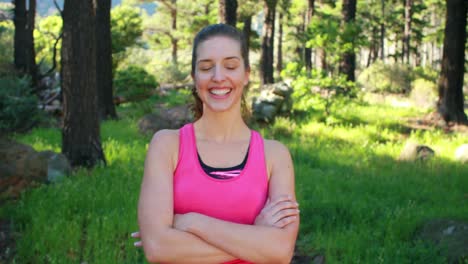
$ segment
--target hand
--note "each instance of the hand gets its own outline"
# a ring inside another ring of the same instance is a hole
[[[131,232],[131,237],[134,238],[141,239],[141,236],[139,231],[137,231],[132,233]],[[142,247],[142,241],[140,240],[134,243],[135,248],[136,247]]]
[[[257,225],[271,226],[273,227],[282,228],[293,222],[298,219],[299,212],[298,207],[298,203],[293,200],[290,196],[286,195],[282,195],[272,201],[268,199],[264,207],[256,218],[254,224]]]

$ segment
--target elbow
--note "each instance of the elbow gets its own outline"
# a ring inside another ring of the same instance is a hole
[[[161,258],[161,252],[159,248],[156,244],[156,243],[152,241],[150,242],[144,243],[143,246],[145,257],[148,263],[157,263],[162,261]]]
[[[284,244],[282,245],[278,245],[278,246],[274,252],[272,253],[271,258],[267,261],[265,263],[287,264],[291,263],[294,253],[294,246],[290,247],[291,246],[284,246]]]

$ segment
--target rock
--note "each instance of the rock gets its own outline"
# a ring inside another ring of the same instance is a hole
[[[264,85],[258,97],[253,98],[252,103],[253,116],[255,120],[259,121],[270,122],[278,115],[285,114],[289,114],[292,108],[292,101],[291,96],[293,89],[285,83],[275,83],[277,84]]]
[[[54,183],[62,180],[71,173],[71,166],[68,160],[64,155],[60,153],[56,153],[52,151],[43,151],[38,154],[42,156],[47,160],[47,182]]]
[[[429,146],[417,144],[416,142],[408,141],[403,148],[403,149],[398,159],[398,160],[403,161],[404,161],[427,160],[433,157],[435,154],[434,150],[432,150]]]
[[[138,123],[139,131],[144,134],[153,134],[158,131],[162,129],[178,129],[185,124],[193,121],[193,116],[190,109],[187,105],[173,107],[168,109],[161,105],[158,105],[156,109],[155,113],[149,114],[140,119]]]
[[[463,163],[468,163],[468,144],[463,144],[456,149],[455,154],[455,160],[459,161]]]
[[[40,183],[56,181],[59,177],[63,177],[72,170],[65,156],[51,151],[37,152],[30,146],[9,140],[4,139],[0,139],[0,199],[17,198],[23,189],[27,187],[36,185]]]
[[[415,239],[422,240],[430,243],[442,249],[442,253],[447,259],[449,263],[456,263],[460,260],[468,258],[468,222],[446,219],[433,219],[423,224],[419,231],[415,234]]]

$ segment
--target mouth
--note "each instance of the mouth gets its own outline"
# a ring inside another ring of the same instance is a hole
[[[233,90],[230,88],[211,88],[210,90],[209,88],[209,93],[216,96],[223,96],[228,94]]]

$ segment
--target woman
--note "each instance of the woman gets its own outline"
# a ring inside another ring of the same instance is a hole
[[[140,238],[148,262],[179,263],[289,263],[292,257],[299,224],[299,210],[295,199],[293,166],[289,152],[285,146],[274,140],[263,140],[257,132],[250,130],[242,118],[241,110],[244,88],[248,83],[250,71],[246,46],[242,34],[233,27],[223,24],[206,26],[195,37],[192,55],[192,75],[195,85],[194,95],[196,102],[195,113],[196,121],[177,130],[162,130],[157,132],[151,141],[146,158],[138,210],[140,233],[133,236]]]

